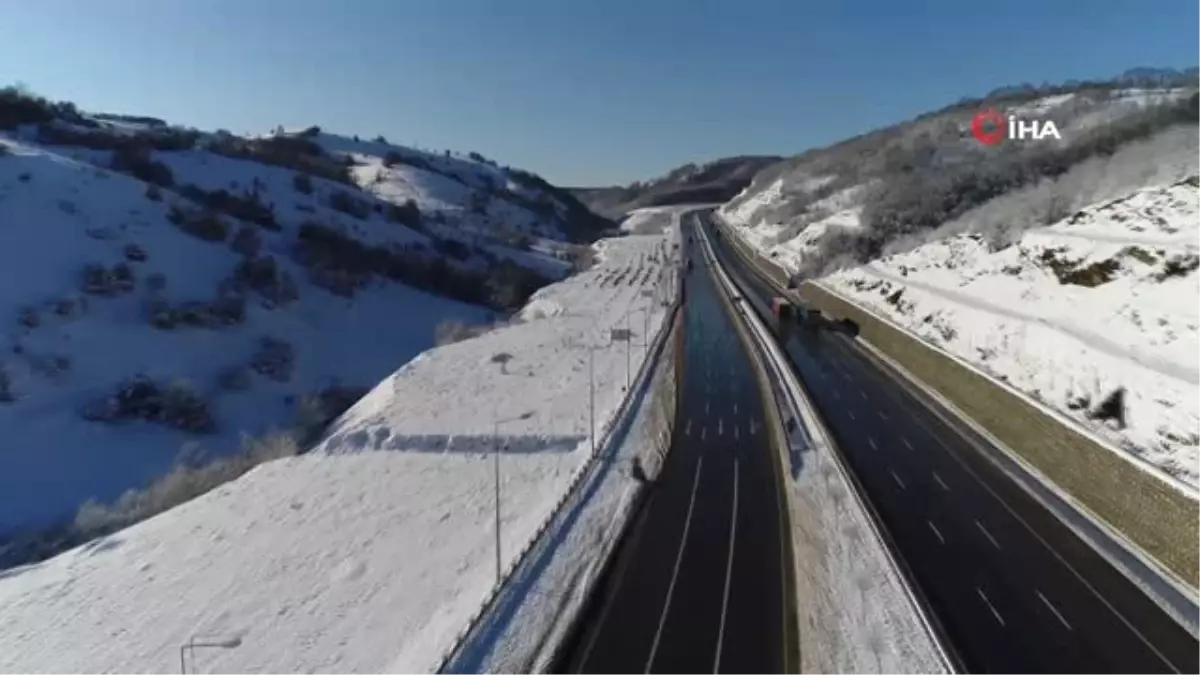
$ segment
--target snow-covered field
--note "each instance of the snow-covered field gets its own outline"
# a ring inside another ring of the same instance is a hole
[[[661,326],[666,309],[664,268],[679,233],[674,226],[663,235],[629,236],[600,243],[599,264],[586,272],[538,291],[517,322],[476,338],[427,351],[384,380],[345,414],[311,454],[268,463],[204,496],[123,531],[35,565],[0,572],[0,671],[172,671],[178,667],[179,647],[194,637],[241,640],[235,649],[196,649],[195,670],[254,672],[417,672],[431,669],[495,581],[491,447],[500,447],[502,562],[507,564],[544,518],[576,470],[589,456],[589,353],[593,355],[597,430],[621,402],[628,372],[638,369],[643,346]],[[613,328],[629,328],[633,343],[608,341]]]
[[[110,168],[114,151],[49,144],[32,125],[0,133],[0,433],[0,538],[16,528],[35,528],[69,516],[89,497],[106,502],[169,471],[183,451],[188,458],[237,452],[242,437],[294,425],[304,398],[334,385],[367,389],[435,341],[435,328],[444,321],[487,323],[490,310],[400,284],[355,258],[366,281],[346,291],[330,290],[346,276],[323,269],[296,254],[302,228],[317,224],[365,246],[440,261],[452,269],[485,273],[504,257],[554,280],[569,272],[563,249],[563,205],[552,195],[519,184],[510,172],[488,163],[322,133],[279,137],[282,141],[315,143],[333,163],[352,157],[358,187],[310,175],[306,191],[299,171],[215,152],[204,134],[190,149],[149,152],[173,177],[173,186],[160,188]],[[185,382],[206,405],[214,424],[206,433],[191,433],[166,425],[131,420],[116,424],[84,420],[83,409],[116,393],[124,381],[140,373],[164,387]],[[268,227],[221,213],[228,232],[205,240],[173,220],[179,212],[204,213],[187,188],[255,198],[272,216]],[[93,136],[137,134],[137,126],[110,124],[101,129],[62,127]],[[278,340],[275,367],[257,367],[265,337]],[[357,216],[333,207],[338,194],[362,205]],[[102,265],[95,289],[83,279],[87,265]],[[418,218],[394,216],[410,200],[420,211]]]
[[[1200,481],[1200,307],[1200,287],[1196,271],[1200,228],[1200,182],[1194,177],[1174,184],[1143,189],[1124,198],[1098,203],[1050,226],[1028,230],[1015,245],[994,251],[980,235],[965,235],[939,241],[856,268],[835,273],[820,282],[910,330],[931,343],[970,362],[1072,418],[1135,455],[1194,486]],[[1088,414],[1116,389],[1125,388],[1126,428],[1093,420]]]

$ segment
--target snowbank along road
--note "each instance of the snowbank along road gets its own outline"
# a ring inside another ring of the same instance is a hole
[[[986,441],[932,413],[922,395],[902,383],[843,334],[800,331],[786,341],[787,354],[838,445],[845,454],[946,635],[967,670],[1015,672],[1197,672],[1197,640],[976,449]],[[775,291],[719,238],[709,235],[722,264],[768,322],[772,322],[768,304]],[[704,227],[715,230],[706,218]]]
[[[685,355],[672,450],[606,579],[557,669],[570,672],[789,672],[793,669],[795,636],[788,604],[794,595],[785,572],[790,568],[791,548],[786,537],[786,503],[780,487],[779,462],[769,440],[763,403],[746,348],[736,331],[694,235],[684,249],[693,266],[685,283]]]

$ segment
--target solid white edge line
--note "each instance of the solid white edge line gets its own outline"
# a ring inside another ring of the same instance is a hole
[[[730,593],[733,557],[734,557],[738,499],[738,462],[735,457],[734,464],[734,476],[733,505],[729,543],[729,550],[725,580],[725,585],[717,643],[713,673],[719,672],[724,630]]]
[[[698,459],[694,481],[679,547],[676,560],[657,628],[646,665],[645,672],[649,673],[652,667],[661,636],[669,610],[674,589],[682,562],[697,492],[703,457],[701,455]]]

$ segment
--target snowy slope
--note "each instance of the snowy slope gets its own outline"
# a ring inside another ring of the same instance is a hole
[[[670,285],[662,270],[679,235],[675,227],[662,235],[625,237],[600,243],[599,264],[584,273],[540,290],[518,322],[469,340],[426,351],[383,381],[340,419],[317,449],[306,455],[268,463],[202,497],[128,529],[39,564],[0,572],[0,671],[173,671],[178,667],[179,647],[196,635],[242,639],[235,650],[197,650],[195,670],[253,672],[419,672],[431,669],[493,584],[492,433],[499,430],[504,565],[520,550],[588,455],[589,347],[593,348],[597,429],[619,405],[628,367],[637,370],[648,331],[660,331],[666,308],[654,290]],[[611,329],[630,326],[634,347],[607,341]]]
[[[964,102],[799,155],[764,168],[742,192],[721,207],[716,213],[750,243],[791,271],[806,275],[825,274],[848,258],[865,263],[882,244],[906,243],[915,236],[937,237],[929,232],[1002,193],[1026,193],[1020,216],[1052,222],[1066,211],[1160,181],[1167,182],[1189,174],[1167,170],[1179,162],[1195,167],[1196,139],[1194,120],[1189,127],[1180,108],[1197,93],[1194,86],[1160,89],[1125,89],[1116,83],[1050,95],[1006,96]],[[1043,145],[1008,143],[998,149],[982,146],[971,134],[972,119],[988,108],[1025,119],[1054,120],[1063,138]],[[1156,130],[1149,140],[1129,131],[1136,125]],[[1165,136],[1166,128],[1190,133]]]
[[[1174,184],[1144,189],[1082,210],[1050,226],[1028,230],[1015,245],[995,251],[979,235],[965,235],[936,242],[822,279],[822,283],[909,329],[934,344],[1002,378],[1193,486],[1200,482],[1200,348],[1197,261],[1200,220],[1200,181],[1195,176]],[[1118,387],[1125,387],[1126,429],[1090,419],[1088,414]]]
[[[491,283],[521,285],[507,299],[569,273],[574,207],[529,174],[475,160],[309,131],[250,139],[183,129],[84,119],[58,120],[0,130],[0,400],[0,540],[7,534],[69,517],[88,498],[107,501],[168,471],[184,452],[189,459],[236,452],[243,437],[296,424],[304,398],[334,385],[367,389],[434,342],[435,326],[449,320],[483,324],[496,314]],[[160,390],[184,384],[205,407],[187,419],[109,423],[84,418],[113,413],[112,397],[137,374],[152,379]],[[168,174],[166,181],[114,164],[131,147]],[[284,165],[294,158],[268,143],[275,142],[322,171],[312,176]],[[345,180],[322,178],[346,165]],[[505,259],[531,274],[505,272]],[[241,212],[215,200],[238,201]],[[268,163],[268,150],[284,157]]]

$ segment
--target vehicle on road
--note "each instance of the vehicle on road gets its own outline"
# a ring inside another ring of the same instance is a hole
[[[781,296],[777,296],[772,299],[772,314],[775,320],[776,330],[781,337],[785,338],[789,335],[796,320],[796,308],[789,299]]]

